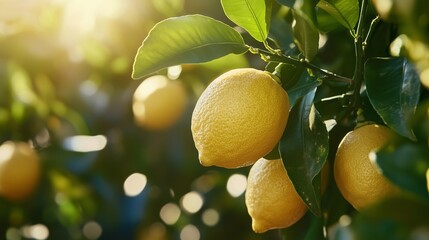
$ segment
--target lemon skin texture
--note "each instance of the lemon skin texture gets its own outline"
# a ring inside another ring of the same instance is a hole
[[[296,191],[289,177],[281,159],[273,160],[267,160],[262,158],[253,165],[249,173],[248,178],[247,187],[245,195],[245,201],[248,212],[252,219],[252,228],[257,233],[262,233],[272,229],[286,228],[294,224],[304,216],[308,209],[306,205]]]
[[[370,124],[358,128],[346,134],[340,143],[337,151],[334,163],[334,177],[337,185],[344,198],[356,209],[360,210],[374,203],[399,192],[399,189],[390,182],[382,174],[375,164],[371,161],[369,156],[371,152],[376,150],[384,145],[390,138],[394,136],[394,132],[385,126],[374,124]]]
[[[250,165],[267,154],[276,146],[282,135],[287,123],[290,105],[288,95],[269,73],[251,68],[242,68],[229,71],[223,74],[210,83],[198,100],[192,115],[191,128],[194,142],[199,154],[200,163],[204,166],[215,166],[227,168],[236,168]]]

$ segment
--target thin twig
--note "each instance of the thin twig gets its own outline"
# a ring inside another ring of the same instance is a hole
[[[321,68],[312,64],[307,61],[298,59],[279,53],[275,54],[269,51],[268,51],[261,49],[257,49],[250,47],[249,47],[253,53],[258,53],[264,56],[263,58],[269,61],[280,62],[286,63],[294,65],[299,65],[312,70],[326,76],[328,76],[331,81],[346,83],[350,85],[353,83],[353,80],[349,78],[342,76],[338,75],[327,70]]]
[[[372,20],[367,34],[363,43],[363,49],[365,50],[367,44],[369,39],[371,38],[369,37],[371,37],[376,25],[380,22],[380,19],[378,15],[377,17],[376,17]]]

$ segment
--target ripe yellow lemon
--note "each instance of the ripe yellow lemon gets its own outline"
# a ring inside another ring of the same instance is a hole
[[[199,153],[199,160],[203,166],[216,166],[228,168],[236,168],[253,164],[272,150],[280,140],[287,123],[290,105],[288,95],[269,73],[251,68],[242,68],[228,71],[217,78],[207,87],[198,100],[192,115],[191,129],[195,145]]]
[[[141,126],[153,130],[160,130],[167,129],[178,121],[182,115],[186,107],[188,99],[186,90],[182,83],[178,80],[171,80],[162,75],[155,75],[144,80],[134,92],[132,109],[136,123]]]
[[[288,175],[281,159],[275,160],[267,160],[262,158],[255,163],[250,170],[248,177],[247,187],[245,195],[245,201],[248,212],[252,219],[252,227],[255,232],[262,233],[271,229],[282,228],[286,228],[292,225],[302,218],[308,209],[296,191]]]
[[[336,155],[334,165],[334,177],[337,185],[344,198],[356,209],[360,210],[372,204],[398,192],[400,190],[387,180],[379,171],[374,163],[370,161],[369,153],[383,146],[395,133],[387,127],[381,125],[369,124],[358,128],[346,134],[340,143]]]
[[[22,200],[29,196],[34,190],[38,184],[41,170],[40,160],[36,152],[25,142],[19,142],[7,141],[0,146],[0,195],[12,201],[17,201]]]

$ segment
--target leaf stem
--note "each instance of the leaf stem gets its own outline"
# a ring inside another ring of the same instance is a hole
[[[281,62],[290,64],[295,65],[299,65],[312,70],[321,74],[330,77],[325,80],[330,80],[335,82],[339,82],[346,83],[350,85],[352,85],[353,81],[352,79],[342,76],[338,75],[327,70],[323,69],[308,62],[303,59],[297,59],[283,54],[279,52],[275,53],[261,49],[255,48],[248,46],[250,50],[250,52],[263,55],[262,56],[262,58],[268,61]]]
[[[355,55],[355,69],[353,77],[353,86],[354,92],[353,90],[352,107],[355,108],[360,106],[360,92],[361,88],[364,78],[364,66],[365,56],[363,40],[363,36],[364,26],[366,18],[367,9],[369,0],[362,0],[360,12],[359,19],[356,31],[354,35]]]
[[[368,41],[370,38],[371,37],[376,25],[380,22],[380,19],[378,15],[377,17],[376,17],[372,20],[367,34],[363,43],[363,47],[364,51],[367,45]]]

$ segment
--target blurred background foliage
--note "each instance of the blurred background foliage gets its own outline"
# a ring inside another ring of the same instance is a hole
[[[191,101],[179,123],[164,131],[152,131],[136,126],[131,110],[132,94],[141,81],[130,80],[132,65],[136,51],[152,26],[157,22],[168,17],[189,13],[201,13],[225,20],[219,1],[149,0],[24,0],[20,1],[0,0],[0,143],[8,140],[32,142],[42,160],[42,179],[37,189],[29,198],[18,202],[0,198],[0,239],[14,240],[23,239],[192,239],[242,239],[252,236],[250,220],[245,209],[243,195],[246,171],[219,171],[213,168],[204,168],[199,165],[190,130],[190,116],[196,99],[211,79],[229,69],[248,66],[246,56],[229,56],[225,59],[202,65],[184,66],[179,78],[185,82]]]
[[[290,229],[269,231],[263,234],[254,233],[243,201],[248,167],[234,170],[201,167],[190,131],[190,117],[197,98],[213,78],[230,69],[249,66],[263,70],[266,64],[254,55],[231,55],[205,64],[189,65],[163,70],[158,74],[173,75],[185,83],[190,99],[184,115],[174,126],[163,131],[153,131],[140,127],[135,123],[131,109],[133,93],[142,80],[131,80],[132,65],[137,50],[152,27],[159,21],[168,17],[198,13],[229,23],[221,8],[220,1],[176,0],[0,0],[0,143],[10,140],[31,142],[41,157],[43,168],[41,181],[35,192],[27,199],[17,202],[0,197],[0,239],[128,239],[151,240],[181,239],[185,240],[204,239],[302,239],[306,236],[316,239],[324,235],[321,226],[333,226],[324,230],[335,235],[336,239],[349,239],[351,218],[357,219],[351,226],[361,234],[377,232],[380,225],[384,233],[396,234],[392,229],[409,232],[415,227],[414,222],[403,224],[386,213],[398,208],[399,214],[413,210],[409,217],[428,215],[420,209],[427,208],[427,204],[413,198],[392,200],[356,216],[355,210],[343,199],[330,176],[329,185],[322,199],[322,206],[328,217],[316,218],[310,212]],[[320,46],[315,64],[341,75],[351,77],[354,69],[354,45],[347,29],[320,12],[318,19],[325,32],[321,35]],[[381,22],[367,50],[369,56],[390,56],[389,48],[398,31],[396,24]],[[293,44],[290,14],[275,4],[271,34],[285,43]],[[345,121],[330,130],[330,151],[328,159],[332,167],[337,145],[346,132],[352,129],[353,121],[344,117]],[[376,122],[382,122],[370,105],[365,103],[366,92],[362,92],[367,118]],[[326,86],[318,88],[320,92],[340,91],[331,95],[342,94],[343,88]],[[327,103],[317,108],[325,115],[338,108]],[[245,41],[254,47],[260,45],[244,32]],[[416,228],[424,233],[415,236],[427,236],[427,228]],[[422,93],[422,99],[428,96],[426,88]],[[397,208],[398,204],[414,207]],[[370,14],[375,18],[375,11],[371,9]],[[361,239],[374,239],[363,235]],[[297,54],[292,50],[287,54]],[[294,48],[288,45],[281,48]]]

